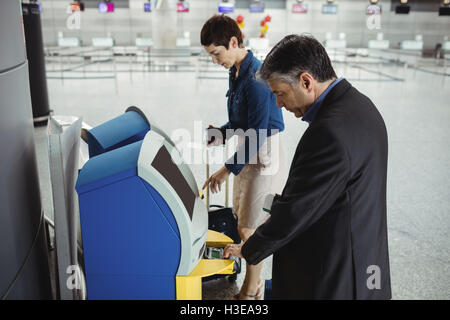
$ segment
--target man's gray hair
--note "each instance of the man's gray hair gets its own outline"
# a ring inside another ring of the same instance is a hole
[[[286,73],[275,72],[271,73],[267,79],[264,79],[264,78],[259,71],[256,74],[256,79],[261,82],[270,81],[280,81],[288,84],[294,89],[298,88],[299,84],[299,77],[303,70],[294,69]]]
[[[319,82],[323,82],[337,77],[325,48],[312,36],[307,34],[299,35],[292,34],[287,36],[275,45],[266,57],[262,66],[258,72],[257,78],[264,81],[277,80],[290,84],[294,88],[298,87],[299,76],[306,71]]]

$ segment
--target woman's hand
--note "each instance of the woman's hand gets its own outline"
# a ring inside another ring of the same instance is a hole
[[[244,242],[239,243],[241,244],[231,244],[226,246],[223,253],[223,258],[229,258],[232,256],[238,257],[239,258],[243,258],[241,250],[244,243]]]
[[[220,128],[215,127],[211,125],[209,125],[207,129],[207,147],[214,146],[219,146],[223,144],[223,139],[224,139],[221,131]]]
[[[221,185],[226,179],[230,174],[230,171],[224,166],[216,172],[206,180],[202,188],[203,189],[209,185],[210,190],[214,193],[221,191]]]

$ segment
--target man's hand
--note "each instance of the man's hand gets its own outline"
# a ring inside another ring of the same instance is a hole
[[[239,243],[241,244],[231,244],[226,246],[224,250],[223,257],[224,258],[229,258],[232,256],[238,257],[239,258],[243,258],[241,251],[244,242]]]
[[[211,191],[214,193],[221,191],[221,185],[226,179],[230,174],[230,171],[224,166],[216,172],[209,178],[206,180],[202,188],[202,190],[206,188],[209,185]]]

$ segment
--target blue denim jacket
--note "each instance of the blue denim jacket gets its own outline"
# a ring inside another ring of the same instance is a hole
[[[257,134],[257,141],[256,152],[258,152],[261,146],[264,144],[266,137],[270,136],[284,130],[284,123],[281,109],[276,106],[276,99],[266,84],[256,80],[255,74],[262,65],[260,61],[256,59],[251,51],[250,50],[241,65],[238,77],[235,77],[236,71],[235,65],[230,69],[229,76],[229,89],[226,95],[227,101],[229,121],[221,127],[223,133],[227,129],[242,129],[244,132],[249,129],[255,129]],[[242,168],[256,155],[255,148],[249,148],[249,137],[246,135],[245,142],[235,154],[224,164],[233,174],[238,175]],[[245,159],[244,163],[238,163],[238,156],[245,152]],[[260,134],[259,129],[267,129],[267,134]],[[226,138],[230,139],[229,133]]]

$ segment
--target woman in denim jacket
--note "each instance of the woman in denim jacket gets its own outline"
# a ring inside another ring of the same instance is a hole
[[[243,47],[242,34],[236,22],[232,19],[223,15],[214,15],[204,25],[201,32],[201,44],[212,58],[213,62],[229,69],[229,89],[227,93],[227,101],[229,121],[219,128],[209,126],[210,130],[219,133],[211,144],[217,145],[223,143],[235,134],[239,136],[237,152],[216,172],[207,179],[203,187],[209,186],[213,193],[217,192],[221,185],[232,172],[235,176],[233,187],[233,207],[238,217],[238,229],[241,239],[245,242],[268,217],[267,213],[263,211],[263,205],[267,194],[281,193],[287,174],[285,161],[279,133],[284,130],[284,123],[281,109],[277,107],[275,98],[267,85],[257,80],[255,75],[262,63]],[[259,299],[261,295],[262,283],[260,278],[262,266],[262,262],[257,265],[246,265],[246,273],[243,285],[236,299]]]

